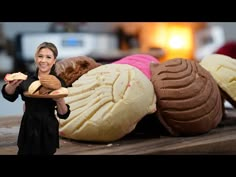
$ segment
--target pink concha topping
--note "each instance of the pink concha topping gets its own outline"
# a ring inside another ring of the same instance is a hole
[[[148,78],[149,79],[151,78],[150,65],[150,63],[159,63],[159,60],[156,58],[150,55],[144,54],[136,54],[128,56],[127,56],[115,62],[112,63],[117,64],[128,64],[137,68],[145,74]]]

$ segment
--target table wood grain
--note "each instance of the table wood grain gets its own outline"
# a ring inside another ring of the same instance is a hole
[[[190,137],[173,137],[169,135],[151,135],[151,134],[144,136],[144,134],[138,133],[131,133],[128,135],[117,141],[109,143],[100,143],[84,142],[78,141],[62,138],[60,138],[60,147],[57,151],[55,155],[172,155],[179,154],[177,155],[200,154],[236,154],[236,109],[226,109],[226,118],[222,120],[222,121],[218,127],[204,134]],[[17,147],[16,144],[21,118],[17,116],[12,117],[5,117],[0,119],[0,155],[15,155],[17,151]]]

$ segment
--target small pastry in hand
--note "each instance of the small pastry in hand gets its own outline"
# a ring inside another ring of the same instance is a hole
[[[5,75],[4,80],[6,81],[21,80],[26,80],[28,76],[20,72],[15,73],[9,74],[9,73]]]

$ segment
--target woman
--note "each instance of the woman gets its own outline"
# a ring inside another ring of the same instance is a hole
[[[22,99],[25,103],[24,113],[22,118],[17,142],[18,148],[18,155],[24,154],[53,155],[59,147],[59,123],[56,117],[55,113],[55,109],[58,117],[58,118],[65,119],[69,116],[70,112],[70,108],[63,98],[52,99],[46,98],[36,98],[24,97],[23,92],[27,91],[31,83],[37,80],[41,77],[45,75],[51,74],[55,76],[60,80],[62,87],[66,87],[65,82],[60,78],[56,74],[54,70],[55,66],[56,60],[58,53],[56,46],[52,43],[44,42],[38,46],[35,55],[35,62],[37,67],[36,72],[28,74],[27,80],[14,80],[3,85],[2,90],[3,97],[9,101],[14,102],[20,94]]]

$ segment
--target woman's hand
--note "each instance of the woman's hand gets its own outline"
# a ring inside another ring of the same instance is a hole
[[[68,109],[66,104],[64,98],[55,98],[52,100],[56,101],[57,106],[57,110],[59,114],[64,115],[66,112],[67,114]]]
[[[6,82],[7,84],[5,88],[5,90],[10,96],[10,94],[14,94],[14,93],[16,89],[20,84],[23,80],[14,80],[12,81],[8,81]]]

